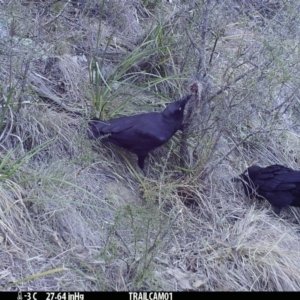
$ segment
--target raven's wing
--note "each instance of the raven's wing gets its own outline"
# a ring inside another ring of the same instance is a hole
[[[104,123],[107,123],[99,128],[101,132],[101,133],[105,134],[112,133],[117,133],[125,131],[131,129],[135,124],[134,116],[126,118],[127,117],[123,117],[116,119],[109,120]]]
[[[130,148],[135,149],[141,148],[150,150],[160,146],[166,142],[172,135],[169,132],[168,128],[162,123],[161,119],[161,115],[153,113],[152,115],[147,114],[141,118],[136,119],[134,123],[130,122],[130,123],[121,124],[124,126],[119,126],[119,124],[112,124],[110,131],[112,133],[112,137],[116,139],[125,140],[125,139],[131,143]]]
[[[168,121],[164,120],[162,114],[157,114],[153,113],[148,119],[144,118],[138,126],[136,126],[135,130],[136,135],[146,144],[147,144],[149,148],[154,149],[162,145],[168,141],[176,132],[180,128],[180,124],[177,122]]]
[[[112,119],[105,122],[108,124],[101,123],[96,127],[100,135],[111,134],[102,140],[104,142],[110,142],[127,149],[138,155],[144,154],[145,156],[150,151],[164,144],[173,134],[162,120],[162,117],[160,113],[149,113],[145,114],[137,115],[130,117],[124,117],[116,119]]]
[[[300,185],[300,171],[296,171],[286,167],[279,165],[273,165],[275,166],[270,166],[262,170],[262,171],[255,180],[255,181],[259,186],[261,190],[274,192],[275,191],[285,191],[294,189]]]
[[[163,128],[159,128],[160,130],[158,131],[157,129],[151,130],[151,128],[146,128],[140,127],[142,128],[137,128],[136,133],[136,134],[141,140],[148,141],[153,144],[157,145],[161,145],[167,141],[168,140],[168,136],[165,134],[164,133]]]
[[[94,119],[89,121],[89,125],[88,123],[89,129],[88,134],[90,138],[98,138],[101,136],[108,134],[118,133],[123,131],[130,130],[133,126],[132,122],[118,122],[104,121],[94,118]]]
[[[99,128],[103,134],[114,133],[118,133],[134,129],[134,132],[143,131],[147,132],[148,128],[153,127],[152,123],[153,124],[157,122],[160,115],[160,113],[154,113],[156,112],[152,113],[147,113],[126,117],[122,117],[114,119],[109,120],[101,123],[106,123],[105,126],[101,126],[101,129]]]

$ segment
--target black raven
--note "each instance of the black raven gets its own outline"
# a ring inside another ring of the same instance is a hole
[[[109,142],[126,149],[138,156],[138,165],[142,170],[144,167],[144,161],[150,151],[164,144],[175,134],[177,130],[182,130],[183,124],[183,116],[186,103],[193,95],[189,95],[177,101],[170,104],[161,112],[144,113],[127,117],[122,117],[106,121],[102,121],[97,118],[91,119],[88,124],[89,130],[89,137],[95,139],[108,134],[110,135],[101,139],[102,142]]]
[[[249,198],[254,196],[259,199],[266,199],[272,204],[275,212],[278,216],[283,207],[292,206],[300,207],[300,172],[284,166],[275,164],[264,168],[254,165],[250,167],[238,177],[242,182],[245,193]]]

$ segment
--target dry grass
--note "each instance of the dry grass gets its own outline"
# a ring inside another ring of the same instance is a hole
[[[33,1],[13,1],[1,5],[0,20],[0,35],[5,43],[1,46],[1,97],[0,123],[2,128],[0,136],[0,258],[3,263],[0,268],[1,290],[126,290],[295,291],[300,289],[299,232],[300,213],[298,209],[284,209],[281,218],[274,214],[268,202],[251,201],[243,195],[241,186],[231,181],[254,161],[264,166],[278,162],[297,169],[300,155],[297,113],[298,78],[289,73],[297,74],[298,59],[294,44],[287,42],[282,49],[276,42],[277,23],[289,25],[285,9],[274,7],[271,21],[254,6],[237,6],[238,15],[223,4],[215,3],[211,21],[214,32],[206,42],[207,56],[214,48],[214,38],[220,35],[209,69],[210,89],[201,99],[214,95],[203,111],[194,111],[193,130],[188,140],[187,170],[182,170],[179,152],[180,132],[163,148],[154,151],[146,162],[146,176],[138,169],[136,156],[114,146],[99,145],[86,139],[87,118],[91,115],[99,115],[101,106],[103,116],[127,115],[164,108],[167,102],[185,94],[188,80],[184,74],[192,74],[199,62],[199,54],[184,29],[188,27],[198,46],[201,42],[198,20],[202,20],[204,8],[197,6],[191,8],[179,3],[152,1],[98,1],[88,0],[77,6],[62,1],[49,5]],[[258,68],[240,80],[234,80],[254,66]],[[286,38],[291,41],[291,34],[287,28]],[[256,18],[248,19],[249,11]],[[289,68],[284,65],[288,56]]]

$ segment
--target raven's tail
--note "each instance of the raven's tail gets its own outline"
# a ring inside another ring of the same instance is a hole
[[[108,125],[109,124],[105,123],[99,119],[97,118],[92,118],[88,123],[88,132],[87,132],[89,139],[96,139],[103,135],[102,130],[102,128]]]

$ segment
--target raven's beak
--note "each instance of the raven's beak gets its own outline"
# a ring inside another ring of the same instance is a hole
[[[192,97],[194,95],[191,94],[189,95],[188,95],[184,98],[185,102],[189,101]]]
[[[187,102],[191,99],[193,95],[191,94],[189,95],[188,95],[181,99],[182,106],[183,104],[185,106]]]
[[[234,182],[240,182],[241,180],[242,179],[238,177],[235,177],[231,178],[231,181]]]

